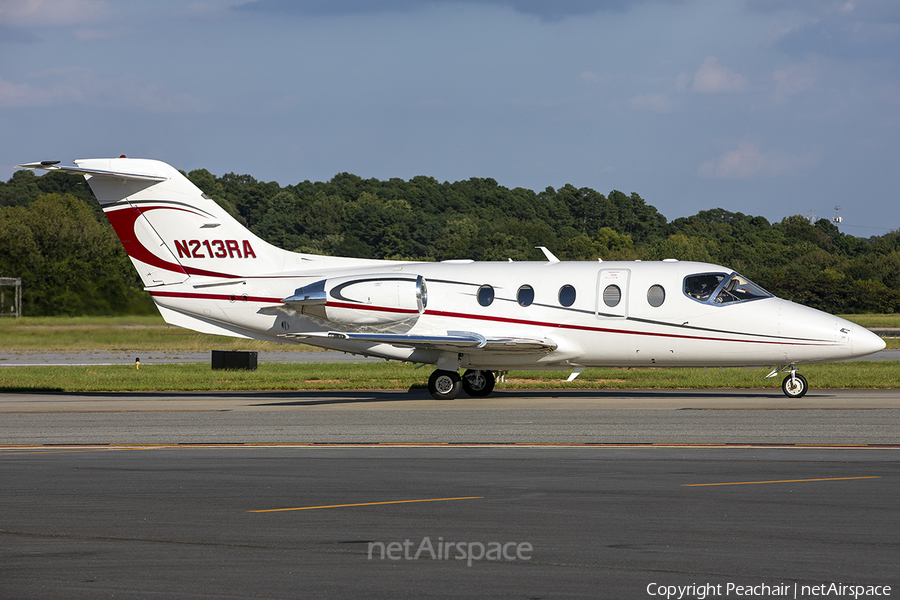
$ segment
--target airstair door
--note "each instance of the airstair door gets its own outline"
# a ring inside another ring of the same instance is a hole
[[[624,319],[628,316],[630,269],[601,269],[598,275],[596,291],[596,301],[595,316],[600,319]]]

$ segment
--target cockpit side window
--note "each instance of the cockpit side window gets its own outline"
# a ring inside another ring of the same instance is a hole
[[[773,295],[737,273],[732,273],[729,279],[723,284],[717,292],[713,300],[714,303],[719,304],[731,303],[770,297]]]
[[[771,297],[770,293],[742,276],[734,272],[730,274],[722,273],[707,273],[692,275],[684,278],[684,294],[700,302],[718,304],[726,304]]]
[[[705,273],[689,276],[684,279],[684,293],[690,297],[701,302],[707,302],[712,298],[714,293],[719,286],[728,276],[726,273]]]

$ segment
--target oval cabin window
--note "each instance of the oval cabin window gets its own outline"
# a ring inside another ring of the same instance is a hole
[[[574,287],[570,285],[565,285],[560,289],[558,297],[560,305],[565,307],[569,307],[573,305],[575,301],[576,297],[576,292]]]
[[[665,291],[662,286],[657,284],[650,287],[647,294],[648,303],[654,307],[659,307],[664,303],[665,299]]]
[[[494,297],[494,289],[489,285],[483,285],[478,289],[477,294],[477,299],[479,304],[486,307],[492,304]]]
[[[524,285],[520,287],[517,293],[517,301],[520,306],[530,306],[533,302],[535,293],[533,288],[529,285]]]
[[[617,285],[611,284],[604,289],[603,298],[604,303],[609,307],[615,307],[621,302],[621,290]]]

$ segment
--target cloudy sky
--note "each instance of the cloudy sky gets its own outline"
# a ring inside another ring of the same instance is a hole
[[[443,182],[490,176],[502,185],[540,190],[569,183],[602,191],[636,192],[670,219],[717,207],[778,220],[791,213],[832,217],[840,204],[844,231],[864,238],[900,228],[900,3],[896,0],[209,0],[0,0],[0,178],[8,180],[18,162],[126,155],[161,159],[185,170],[205,168],[218,175],[233,172],[283,184],[327,180],[340,171],[382,179],[430,175]]]

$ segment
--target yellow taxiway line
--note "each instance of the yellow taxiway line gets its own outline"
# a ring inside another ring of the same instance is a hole
[[[779,483],[812,482],[825,481],[851,480],[880,478],[880,476],[859,476],[857,477],[846,477],[828,478],[806,479],[784,480],[762,481],[736,482],[710,483],[684,484],[681,487],[721,486],[736,485],[768,484]]]
[[[424,499],[389,501],[362,503],[315,506],[288,508],[254,510],[246,511],[252,513],[261,513],[306,510],[323,509],[345,507],[371,506],[378,505],[430,502],[477,499],[482,499],[484,497],[464,497],[446,498]]]

